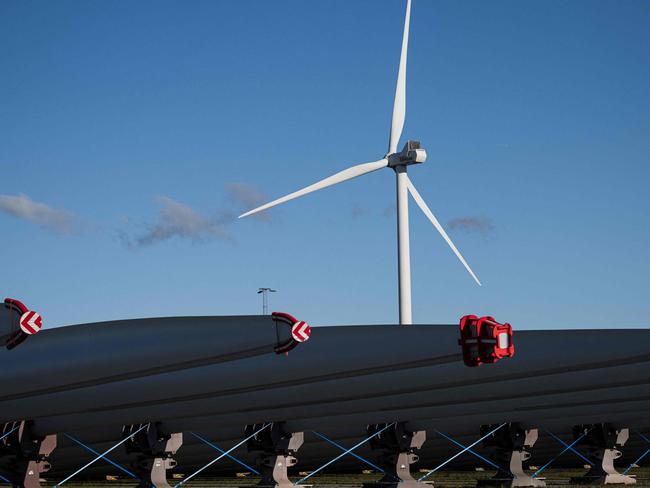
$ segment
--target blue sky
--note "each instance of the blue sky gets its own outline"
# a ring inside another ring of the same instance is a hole
[[[43,314],[48,326],[131,317],[259,313],[258,286],[277,287],[270,309],[287,311],[316,325],[397,322],[396,249],[393,173],[383,170],[271,210],[261,219],[237,221],[232,217],[258,200],[280,196],[350,165],[377,159],[385,154],[402,28],[404,2],[363,0],[277,1],[110,2],[90,1],[0,2],[0,211],[3,296],[19,298]],[[407,91],[407,121],[403,138],[421,139],[430,157],[425,164],[411,169],[411,178],[483,282],[479,289],[414,204],[410,205],[414,320],[419,323],[450,323],[467,313],[490,314],[519,328],[618,327],[649,326],[650,309],[650,4],[645,1],[495,1],[414,0]]]

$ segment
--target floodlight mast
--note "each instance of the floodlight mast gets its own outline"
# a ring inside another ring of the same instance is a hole
[[[427,154],[418,141],[408,140],[400,152],[396,152],[404,127],[406,111],[406,73],[411,5],[411,0],[407,0],[400,59],[389,137],[388,152],[382,159],[353,166],[301,189],[251,210],[239,216],[240,218],[248,216],[302,196],[383,168],[392,168],[396,174],[398,269],[399,303],[399,324],[408,325],[412,323],[410,254],[409,233],[409,193],[425,215],[434,226],[469,273],[480,287],[480,282],[408,177],[407,170],[408,165],[426,162]]]
[[[265,287],[258,289],[257,294],[262,294],[262,302],[263,315],[268,315],[268,293],[277,292],[277,290],[271,288]]]

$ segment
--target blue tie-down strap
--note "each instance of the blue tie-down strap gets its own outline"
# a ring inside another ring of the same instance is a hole
[[[194,432],[189,433],[199,440],[212,448],[218,452],[222,454],[226,453],[226,451],[222,449],[217,445],[205,438]],[[236,462],[248,470],[257,475],[260,475],[259,471],[248,465],[244,462],[234,456],[230,454],[226,454],[226,457]]]
[[[349,452],[350,455],[361,461],[369,466],[378,472],[385,473],[385,471],[380,467],[379,467],[367,459],[353,452]],[[347,448],[341,445],[333,440],[322,434],[316,431],[311,431],[316,435],[327,442],[341,450],[341,451],[346,452]]]
[[[650,454],[650,448],[649,448],[639,456],[635,461],[631,463],[623,473],[624,475],[628,473],[633,467],[638,466],[641,461],[649,454]],[[650,440],[648,437],[643,434],[639,432],[636,433],[647,443],[650,444]]]
[[[592,466],[593,466],[593,462],[591,461],[576,449],[572,447],[569,447],[569,444],[568,444],[560,438],[551,432],[547,430],[545,431],[553,438],[565,447],[569,448],[569,450],[578,456],[587,463]]]
[[[101,459],[106,459],[106,455],[113,451],[133,437],[138,433],[144,429],[148,427],[148,424],[143,424],[140,428],[127,437],[126,437],[116,444],[104,452],[99,454],[99,455],[82,467],[60,482],[53,487],[55,488],[59,487],[77,475],[93,464]]]
[[[584,432],[570,444],[568,445],[557,455],[536,471],[532,476],[534,478],[536,477],[556,461],[560,457],[566,452],[570,450],[592,430],[590,429]]]
[[[494,468],[507,474],[509,474],[509,471],[503,468],[496,463],[489,459],[479,454],[470,448],[452,438],[452,437],[446,434],[436,430],[435,432],[446,439],[458,446],[458,447],[466,449],[466,453],[467,452],[475,456]]]
[[[223,452],[217,457],[208,463],[174,486],[174,488],[178,488],[223,458],[229,455],[230,453],[246,443],[249,440],[257,435],[264,430],[272,425],[271,423],[267,423],[250,435],[226,451]]]
[[[304,481],[308,479],[329,466],[345,456],[352,453],[355,450],[362,445],[368,442],[375,437],[379,435],[383,432],[389,428],[394,426],[397,422],[392,422],[376,432],[372,435],[364,439],[356,444],[352,447],[344,450],[341,454],[336,457],[310,473],[306,476],[293,484],[296,485],[300,485]]]
[[[132,478],[138,479],[140,478],[130,471],[119,464],[113,461],[92,448],[73,436],[69,434],[65,433],[64,435],[78,445],[90,452],[98,456],[102,459],[120,470]]]
[[[493,434],[500,429],[508,423],[503,423],[483,436],[473,443],[466,447],[462,450],[450,458],[445,461],[435,468],[431,470],[421,477],[418,481],[422,481],[443,467],[447,464],[471,449]]]

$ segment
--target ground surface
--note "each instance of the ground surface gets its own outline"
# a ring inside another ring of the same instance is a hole
[[[364,482],[371,482],[376,480],[380,477],[375,474],[358,475],[350,474],[340,475],[324,474],[305,481],[304,485],[314,488],[360,488]],[[436,473],[429,478],[435,486],[446,487],[460,487],[475,488],[477,479],[490,477],[492,473],[488,472],[467,472],[447,471]],[[181,486],[188,488],[217,488],[255,486],[259,479],[255,477],[238,478],[230,477],[228,478],[199,478],[191,480]],[[548,486],[555,486],[570,487],[569,481],[571,477],[583,474],[585,470],[556,470],[550,469],[543,474]],[[62,486],[69,488],[118,488],[135,487],[134,482],[126,479],[118,479],[114,481],[80,482],[69,482]],[[628,473],[637,476],[637,487],[650,487],[650,468],[637,468]],[[57,480],[46,483],[42,483],[43,486],[54,486]],[[170,480],[170,484],[179,483],[180,479]]]

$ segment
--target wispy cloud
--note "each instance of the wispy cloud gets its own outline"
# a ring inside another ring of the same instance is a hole
[[[352,206],[351,213],[352,217],[356,219],[364,216],[368,213],[368,209],[364,207],[357,203]]]
[[[259,206],[265,203],[269,200],[268,196],[256,187],[246,183],[230,183],[225,185],[226,190],[229,203],[234,205],[238,211],[242,212],[250,210]],[[261,212],[251,216],[251,218],[256,218],[260,220],[271,221],[271,214],[268,212]]]
[[[159,197],[157,200],[160,206],[158,221],[144,234],[134,239],[129,238],[128,234],[122,233],[121,238],[129,245],[148,246],[174,238],[179,238],[197,242],[215,239],[225,241],[233,240],[224,227],[224,217],[207,218],[186,205],[167,197]]]
[[[393,205],[386,206],[382,212],[383,217],[388,218],[392,218],[396,213],[397,212],[396,205],[393,204]]]
[[[455,218],[448,222],[449,229],[454,230],[459,230],[471,233],[478,233],[484,235],[490,234],[495,228],[491,220],[484,217],[462,217],[460,218]]]
[[[196,243],[216,240],[230,242],[235,242],[230,225],[235,223],[238,213],[256,207],[268,200],[267,196],[254,186],[244,183],[230,183],[225,185],[225,200],[220,207],[209,213],[202,213],[185,204],[166,196],[159,196],[156,200],[160,207],[157,220],[149,224],[139,225],[140,231],[133,229],[134,223],[129,217],[122,217],[121,227],[117,232],[118,237],[128,248],[146,247],[175,238],[182,239]],[[271,217],[263,213],[256,217],[260,220],[269,221]]]
[[[17,196],[7,195],[0,195],[0,211],[15,217],[35,224],[49,231],[60,234],[71,234],[75,229],[75,217],[69,212],[53,208],[43,203],[37,202],[33,200],[27,195],[21,194]]]

